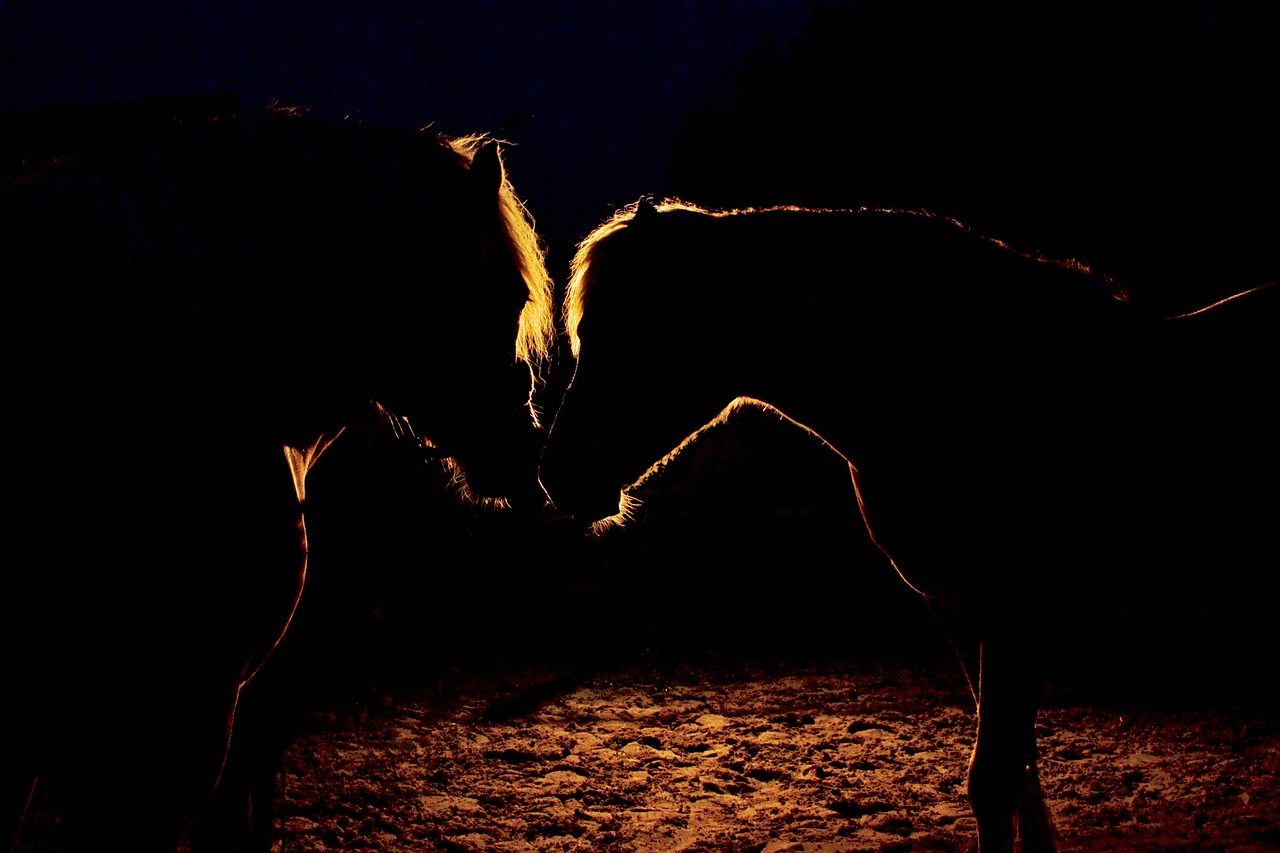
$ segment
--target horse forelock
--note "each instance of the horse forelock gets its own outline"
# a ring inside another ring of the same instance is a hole
[[[504,169],[498,195],[498,213],[512,257],[527,287],[528,297],[520,315],[516,343],[516,356],[537,370],[549,356],[556,334],[554,311],[554,285],[546,265],[546,246],[537,231],[535,219],[515,190]],[[488,144],[502,142],[487,134],[481,133],[449,138],[446,142],[470,165],[477,151]]]

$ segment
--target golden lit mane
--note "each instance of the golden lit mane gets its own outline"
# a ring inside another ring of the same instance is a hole
[[[516,343],[516,355],[536,370],[548,356],[555,338],[553,282],[546,267],[546,247],[536,231],[534,219],[516,193],[504,170],[499,196],[499,209],[516,263],[528,287],[529,297],[521,313]],[[447,144],[470,163],[477,150],[492,139],[487,133],[446,139]]]
[[[641,205],[649,202],[658,213],[681,212],[712,218],[727,218],[757,213],[784,211],[811,213],[880,213],[899,214],[944,222],[1009,251],[1039,262],[1055,265],[1094,277],[1099,283],[1108,288],[1117,300],[1128,301],[1128,294],[1110,277],[1096,271],[1077,259],[1061,259],[1020,251],[998,239],[979,234],[954,218],[928,211],[890,208],[812,208],[784,205],[756,208],[708,209],[673,197],[654,202],[641,199],[619,209],[580,242],[570,264],[570,276],[562,308],[562,319],[574,356],[578,357],[580,346],[577,329],[582,318],[590,285],[590,267],[608,252],[608,238],[626,229],[635,218]]]

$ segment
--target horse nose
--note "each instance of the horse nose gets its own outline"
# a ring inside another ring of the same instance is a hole
[[[545,482],[542,467],[539,466],[537,478],[537,484],[546,505],[553,508],[559,508],[553,496],[551,491],[547,486]]]
[[[622,494],[621,487],[607,487],[603,480],[590,478],[589,473],[575,472],[560,466],[548,466],[544,464],[538,468],[538,482],[540,489],[551,507],[584,523],[591,523],[618,514]]]
[[[554,505],[542,484],[538,476],[536,468],[532,468],[529,476],[519,477],[513,487],[506,490],[505,498],[509,506],[515,510],[536,512]]]
[[[557,498],[561,493],[561,477],[559,473],[562,469],[560,457],[551,441],[546,441],[541,449],[537,471],[537,478],[538,486],[551,506],[561,509],[561,503]]]
[[[501,499],[514,508],[540,508],[547,500],[538,480],[537,457],[540,442],[531,426],[527,434],[496,437],[483,452],[459,453],[457,458],[470,488],[475,495]]]

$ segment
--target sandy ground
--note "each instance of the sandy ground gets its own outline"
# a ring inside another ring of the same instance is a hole
[[[705,662],[699,666],[637,662],[624,669],[581,676],[533,669],[458,676],[436,691],[398,697],[392,705],[367,712],[318,714],[286,760],[282,804],[282,851],[767,851],[974,850],[976,829],[964,793],[963,772],[973,735],[973,706],[953,675],[873,663]],[[1046,708],[1040,719],[1042,782],[1063,851],[1240,851],[1280,849],[1280,726],[1274,713],[1236,709],[1149,710],[1069,704]]]

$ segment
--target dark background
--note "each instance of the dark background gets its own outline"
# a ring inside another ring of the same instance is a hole
[[[111,4],[54,0],[36,3],[6,3],[0,11],[0,111],[215,92],[239,92],[247,107],[271,103],[308,106],[319,112],[405,126],[426,126],[454,136],[483,130],[513,141],[508,166],[548,238],[576,239],[612,209],[646,192],[659,192],[674,130],[684,117],[711,96],[725,72],[758,45],[801,30],[807,2],[681,2],[674,0],[641,3],[499,2],[492,0],[373,0],[369,2],[138,2]]]
[[[919,207],[941,212],[1028,250],[1093,262],[1162,310],[1181,311],[1279,276],[1280,184],[1273,125],[1280,100],[1280,57],[1275,3],[1241,1],[1130,3],[803,2],[498,3],[494,2],[241,3],[59,2],[0,5],[0,136],[11,151],[75,148],[77,136],[40,137],[40,127],[85,128],[50,120],[90,107],[142,100],[228,95],[249,109],[275,102],[376,122],[462,134],[486,130],[508,141],[507,166],[550,246],[552,273],[562,285],[572,246],[612,211],[646,193],[670,194],[711,206],[783,204]],[[738,461],[718,480],[650,496],[647,524],[588,548],[566,530],[499,515],[477,517],[442,500],[438,474],[333,473],[327,524],[315,526],[316,563],[358,567],[335,585],[334,601],[365,600],[345,587],[395,567],[407,647],[432,649],[444,662],[485,650],[501,655],[608,646],[681,650],[728,638],[764,652],[803,641],[842,648],[915,634],[926,617],[862,537],[843,468],[792,437],[747,425],[726,428],[721,450]],[[569,366],[562,362],[542,394],[549,412]],[[848,570],[874,561],[875,574]]]
[[[1178,312],[1280,277],[1280,182],[1274,125],[1280,100],[1280,51],[1274,2],[1191,0],[1131,3],[890,1],[500,3],[483,0],[328,2],[0,2],[0,156],[5,166],[85,146],[105,116],[138,115],[128,105],[238,102],[246,110],[277,104],[455,135],[487,131],[507,141],[506,166],[549,243],[551,272],[562,285],[574,244],[617,208],[651,192],[716,207],[785,204],[927,208],[1026,249],[1093,262],[1159,311]],[[460,670],[564,662],[571,670],[550,692],[621,661],[721,662],[735,655],[799,662],[806,657],[895,657],[957,673],[948,645],[919,598],[897,579],[864,534],[844,465],[794,431],[759,419],[730,425],[650,487],[639,523],[589,541],[572,522],[458,504],[442,470],[362,455],[353,440],[335,445],[308,481],[308,532],[313,553],[305,595],[286,639],[254,685],[269,726],[297,724],[289,714],[401,688],[439,687]],[[1275,633],[1266,625],[1205,617],[1192,610],[1174,614],[1156,606],[1118,620],[1077,625],[1049,671],[1051,699],[1105,694],[1136,702],[1275,701],[1256,668],[1274,663]],[[542,409],[552,411],[570,366],[561,360],[541,394]]]
[[[646,193],[673,194],[707,205],[811,204],[928,207],[1031,250],[1096,262],[1137,290],[1164,297],[1174,307],[1276,278],[1280,188],[1272,125],[1280,99],[1280,67],[1275,4],[1245,0],[1106,3],[939,2],[935,0],[591,3],[412,2],[385,0],[365,3],[143,2],[112,4],[58,0],[0,6],[0,105],[8,137],[35,111],[137,99],[232,93],[248,108],[274,102],[389,124],[432,127],[450,135],[487,131],[510,141],[508,169],[552,247],[557,278],[571,246],[614,209]]]

